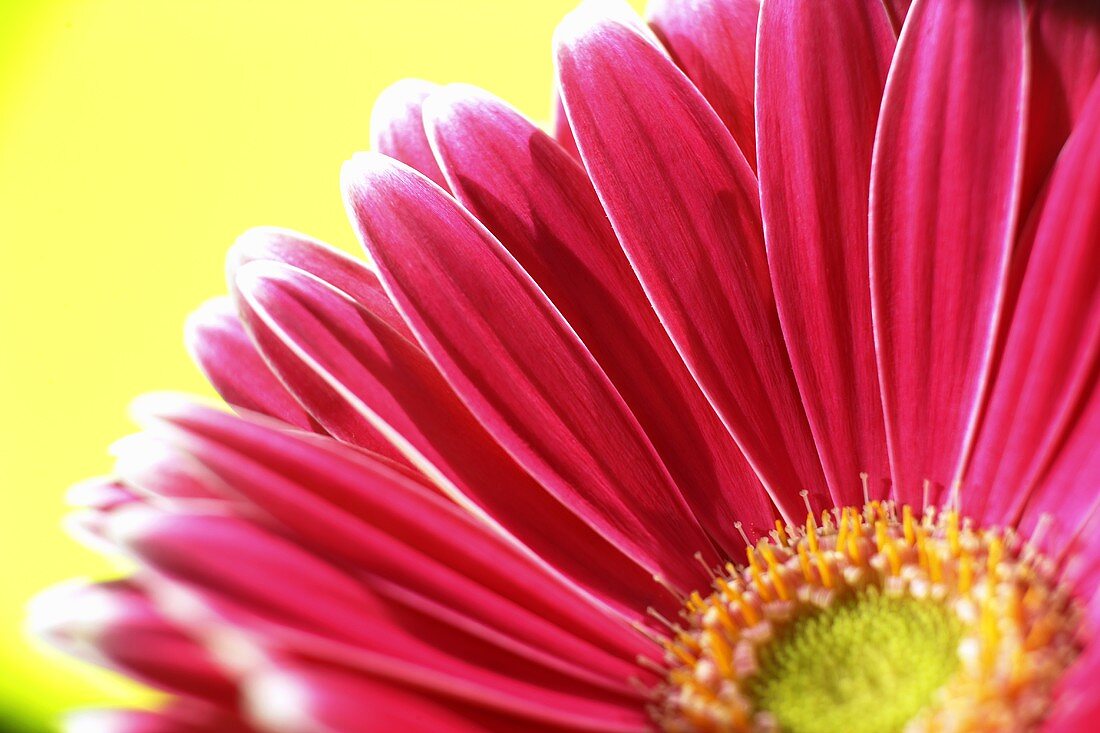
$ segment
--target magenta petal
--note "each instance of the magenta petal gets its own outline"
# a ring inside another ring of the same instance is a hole
[[[62,728],[65,733],[248,733],[254,730],[236,716],[209,706],[199,705],[189,702],[177,701],[159,710],[115,709],[93,709],[81,710],[66,716]]]
[[[553,136],[563,150],[575,159],[579,160],[580,154],[574,138],[558,91],[555,89],[554,93],[552,126]]]
[[[1100,484],[1100,460],[1093,459],[1091,470],[1080,464],[1070,473],[1066,464],[1047,480],[1043,476],[1069,434],[1066,459],[1072,462],[1074,432],[1092,445],[1086,450],[1095,455],[1096,427],[1089,427],[1088,405],[1096,385],[1100,348],[1100,210],[1084,202],[1100,202],[1100,90],[1097,86],[1077,128],[1070,138],[1052,173],[1050,184],[1034,210],[1033,220],[1024,233],[1024,248],[1030,252],[1013,318],[1008,327],[1002,360],[992,388],[967,474],[963,507],[976,518],[992,523],[1016,523],[1032,491],[1038,489],[1033,510],[1054,512],[1061,532],[1074,530],[1089,504],[1097,499],[1096,487]]]
[[[222,297],[208,301],[190,316],[185,325],[186,342],[193,359],[224,400],[231,405],[277,418],[303,429],[312,430],[314,425],[307,413],[271,372],[241,326],[230,298]]]
[[[236,703],[237,689],[202,647],[159,613],[140,589],[125,580],[99,584],[57,586],[35,598],[30,606],[31,626],[35,633],[61,650],[87,661],[111,668],[161,690],[197,698],[229,708]]]
[[[883,7],[860,0],[839,0],[827,3],[777,0],[764,3],[759,30],[757,109],[759,173],[768,259],[780,318],[796,379],[835,503],[840,506],[862,503],[860,472],[868,473],[875,498],[884,496],[890,476],[872,334],[867,245],[868,198],[872,151],[881,96],[896,40]]]
[[[693,374],[782,511],[794,518],[805,513],[798,491],[808,489],[816,506],[828,505],[821,468],[783,342],[770,285],[761,224],[756,179],[721,122],[692,85],[652,44],[623,23],[573,14],[558,30],[559,82],[582,155],[615,231],[664,325]]]
[[[405,588],[405,599],[417,594],[503,633],[597,669],[613,666],[609,654],[631,661],[646,648],[633,630],[597,611],[596,607],[529,561],[456,506],[380,464],[333,441],[307,443],[302,438],[192,404],[161,404],[144,413],[142,422],[177,449],[176,460],[198,463],[224,487],[226,498],[245,502],[238,511],[292,532],[302,544],[364,571],[373,579]],[[588,640],[587,648],[572,637]]]
[[[417,79],[404,79],[389,86],[376,99],[371,113],[370,132],[372,149],[401,161],[425,175],[444,188],[447,184],[436,162],[426,136],[422,119],[422,105],[425,99],[439,87],[435,84]]]
[[[758,17],[760,10],[760,0],[650,0],[646,15],[654,31],[668,49],[676,63],[694,83],[726,125],[751,167],[756,168],[756,135],[754,119],[754,74]]]
[[[377,679],[334,666],[283,663],[273,670],[250,678],[247,689],[247,705],[251,718],[265,729],[277,733],[312,733],[318,730],[335,733],[390,733],[398,730],[404,733],[513,733],[520,730],[535,733],[553,733],[564,729],[491,713],[474,707],[411,691],[402,685],[386,683]],[[646,730],[640,721],[632,725],[612,719],[603,727],[597,720],[569,730],[609,731]]]
[[[275,368],[308,408],[314,408],[327,430],[340,439],[358,445],[364,435],[383,435],[448,496],[488,523],[513,536],[554,567],[626,613],[638,613],[660,590],[635,563],[611,546],[532,479],[477,422],[422,351],[334,289],[300,271],[271,263],[255,263],[239,271],[238,279],[244,311],[249,328]]]
[[[280,537],[233,518],[211,514],[163,513],[150,508],[124,509],[112,517],[112,531],[116,539],[156,573],[208,600],[220,615],[222,607],[234,610],[227,619],[270,650],[279,649],[307,654],[323,648],[312,644],[295,650],[295,638],[314,637],[354,652],[364,671],[433,688],[441,686],[456,697],[499,709],[520,712],[531,717],[562,721],[629,717],[637,714],[638,702],[565,679],[434,623],[403,614],[393,616],[367,589],[342,571]]]
[[[324,667],[299,665],[259,674],[249,681],[247,688],[247,715],[265,730],[275,733],[390,733],[395,730],[404,733],[481,733],[489,729],[455,711],[453,707],[435,702],[422,695],[357,674]]]
[[[706,580],[692,554],[712,552],[708,541],[631,413],[583,344],[525,272],[484,228],[440,189],[405,166],[378,155],[360,155],[345,165],[343,181],[348,210],[388,289],[429,355],[477,418],[526,469],[554,495],[645,568],[682,587],[695,587]]]
[[[1090,91],[1100,71],[1100,4],[1081,0],[1036,0],[1029,29],[1031,44],[1027,156],[1021,201],[1024,213],[1029,210],[1046,180],[1063,145],[1080,118]]]
[[[927,0],[912,7],[887,83],[874,154],[871,200],[871,288],[875,335],[895,495],[902,502],[920,505],[924,480],[938,487],[929,498],[938,502],[941,488],[954,480],[967,451],[985,384],[1016,220],[1024,95],[1024,15],[1021,3]]]
[[[497,237],[565,317],[621,394],[653,444],[700,523],[730,554],[743,548],[734,522],[743,521],[754,535],[771,530],[776,513],[757,478],[687,370],[662,327],[618,243],[583,169],[533,124],[492,96],[471,87],[454,86],[436,94],[425,105],[426,124],[443,168],[459,201]]]
[[[899,34],[902,29],[913,0],[882,0],[882,4],[888,14],[895,35]],[[870,5],[878,5],[874,3]]]
[[[344,292],[365,309],[410,340],[415,340],[411,332],[383,289],[376,275],[365,263],[334,247],[302,234],[287,230],[260,227],[249,230],[237,240],[227,255],[227,272],[230,288],[234,289],[237,270],[252,261],[270,261],[284,263],[309,273]]]

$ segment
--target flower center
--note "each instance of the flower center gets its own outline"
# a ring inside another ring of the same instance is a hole
[[[932,701],[934,694],[960,666],[957,651],[962,628],[957,618],[940,604],[905,597],[891,598],[872,586],[789,627],[761,651],[759,672],[745,685],[754,708],[771,712],[783,730],[792,733],[816,733],[822,731],[848,731],[852,733],[889,733],[900,729]]]
[[[830,733],[918,733],[922,731],[1034,730],[1045,716],[1054,684],[1078,653],[1079,606],[1060,584],[1056,566],[1010,530],[975,530],[954,511],[928,511],[918,520],[908,506],[899,515],[891,502],[874,502],[808,518],[804,528],[777,523],[775,531],[747,550],[747,564],[711,570],[715,580],[709,596],[696,592],[686,599],[679,623],[664,621],[668,632],[657,637],[665,651],[662,670],[666,680],[654,690],[653,720],[667,733],[737,732]]]

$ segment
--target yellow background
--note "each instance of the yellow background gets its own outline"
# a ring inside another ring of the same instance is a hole
[[[385,85],[403,76],[476,83],[507,99],[538,120],[548,119],[552,72],[550,43],[553,26],[573,3],[567,0],[82,0],[0,0],[0,432],[0,710],[41,726],[65,708],[134,696],[117,682],[40,655],[25,640],[21,629],[24,603],[37,589],[70,576],[103,574],[108,567],[60,532],[63,491],[80,478],[110,471],[107,444],[130,430],[124,406],[138,392],[167,388],[209,394],[181,346],[181,324],[188,311],[205,298],[223,292],[222,257],[235,235],[253,224],[273,224],[304,230],[336,244],[352,247],[338,191],[338,167],[353,151],[366,148],[371,101]]]

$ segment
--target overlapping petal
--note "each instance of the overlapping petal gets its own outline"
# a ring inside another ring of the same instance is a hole
[[[1021,2],[955,2],[951,0],[917,0],[911,9],[889,75],[875,144],[871,193],[871,290],[876,346],[895,496],[903,502],[921,506],[923,482],[932,481],[931,502],[939,502],[943,487],[952,483],[968,450],[988,373],[1015,231],[1023,150],[1023,116],[1026,82],[1024,9]]]
[[[639,729],[636,702],[572,681],[413,613],[392,614],[374,594],[337,567],[248,522],[217,513],[166,513],[147,507],[127,507],[111,517],[114,538],[158,574],[191,591],[219,617],[257,644],[260,652],[329,656],[353,661],[366,673],[432,690],[473,704],[543,721],[600,730],[605,723],[623,731]],[[218,562],[231,556],[234,562]]]
[[[886,11],[876,3],[848,0],[827,3],[769,0],[762,8],[759,34],[756,102],[760,187],[767,253],[779,315],[803,403],[836,505],[861,503],[860,472],[868,474],[873,497],[884,497],[890,475],[874,351],[868,278],[868,200],[872,151],[882,92],[896,42]]]
[[[683,364],[664,331],[603,214],[598,198],[580,165],[565,154],[545,133],[501,102],[473,88],[452,87],[434,95],[425,105],[426,124],[445,174],[459,201],[485,225],[526,271],[574,329],[630,407],[702,526],[730,553],[743,545],[734,523],[743,522],[754,536],[771,529],[775,511],[756,477]]]
[[[980,435],[966,474],[965,508],[974,516],[993,523],[1017,523],[1030,497],[1037,503],[1033,516],[1056,509],[1061,531],[1072,531],[1096,496],[1100,478],[1100,461],[1090,468],[1070,457],[1082,435],[1090,445],[1085,454],[1095,455],[1096,426],[1089,423],[1100,360],[1100,109],[1100,88],[1098,84],[1053,172],[1024,237],[1029,256],[1013,318],[1007,330],[1004,353],[983,418]],[[1053,477],[1046,476],[1051,463],[1062,450],[1068,452]]]
[[[326,429],[343,441],[363,445],[361,436],[381,435],[446,494],[475,515],[516,539],[570,578],[626,612],[646,605],[646,576],[638,565],[616,550],[540,486],[501,447],[465,407],[422,351],[337,290],[302,272],[282,265],[255,263],[238,274],[245,321],[275,369],[305,405],[324,417]],[[650,582],[650,591],[659,598],[660,589]]]
[[[768,275],[755,176],[717,116],[683,74],[648,41],[623,22],[578,11],[558,29],[559,83],[583,159],[613,226],[658,315],[693,374],[782,511],[793,517],[804,511],[798,492],[806,488],[816,506],[828,506],[825,482],[782,339]]]
[[[236,314],[236,309],[228,297],[209,300],[188,318],[185,328],[185,341],[193,359],[213,386],[227,403],[236,407],[268,415],[304,429],[312,429],[315,425],[302,407],[286,390],[267,366],[245,332]]]
[[[477,419],[524,468],[561,501],[648,570],[683,588],[700,583],[700,568],[691,557],[697,552],[712,555],[709,543],[635,419],[594,359],[533,281],[487,231],[437,187],[408,168],[381,156],[363,155],[344,165],[344,187],[350,215],[367,249],[378,264],[382,281],[429,355]]]
[[[754,94],[754,74],[756,50],[756,34],[761,0],[650,0],[646,10],[648,21],[675,61],[705,97],[730,132],[751,167],[756,168],[756,148]]]
[[[375,101],[371,116],[370,135],[372,149],[401,161],[425,175],[441,186],[446,187],[446,182],[436,162],[425,133],[422,115],[423,101],[438,87],[433,83],[415,79],[404,79],[385,89]]]

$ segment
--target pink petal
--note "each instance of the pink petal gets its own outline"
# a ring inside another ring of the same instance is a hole
[[[248,733],[253,730],[236,716],[214,708],[185,702],[174,702],[166,707],[156,711],[131,709],[90,709],[78,711],[66,716],[62,727],[65,733]]]
[[[314,424],[307,413],[286,390],[267,366],[241,326],[232,302],[226,296],[206,302],[188,318],[185,328],[185,339],[189,352],[204,374],[225,401],[233,406],[271,416],[306,430],[314,429]]]
[[[247,501],[241,512],[290,530],[300,543],[369,573],[373,579],[384,580],[433,600],[512,637],[600,668],[613,664],[609,654],[631,661],[646,648],[632,629],[599,613],[595,607],[532,564],[452,504],[372,460],[331,441],[312,445],[295,436],[194,405],[164,403],[147,408],[141,420],[177,450],[177,459],[200,464],[225,488],[227,498]],[[591,642],[587,647],[577,644],[575,636]]]
[[[801,396],[834,499],[838,506],[862,503],[861,471],[869,475],[874,496],[882,498],[890,475],[874,351],[868,279],[867,226],[871,158],[880,101],[895,42],[890,22],[881,5],[855,0],[822,3],[778,0],[765,3],[761,12],[758,61],[757,120],[759,143],[759,172],[768,259],[781,322]]]
[[[580,154],[571,130],[559,93],[555,89],[554,98],[552,127],[554,138],[565,152],[575,159],[580,160]]]
[[[711,551],[709,543],[631,413],[584,346],[539,289],[494,238],[440,189],[404,166],[378,155],[362,155],[345,164],[343,179],[346,203],[362,240],[379,266],[382,280],[432,359],[478,419],[540,483],[642,566],[681,587],[694,588],[706,580],[692,554]]]
[[[913,0],[883,0],[882,4],[886,11],[893,28],[896,35],[900,33],[902,29]]]
[[[1065,141],[1080,119],[1090,90],[1100,71],[1100,4],[1078,0],[1036,0],[1028,33],[1031,41],[1030,86],[1027,151],[1022,198],[1022,211],[1028,211],[1039,194]]]
[[[388,733],[399,730],[405,733],[471,733],[529,731],[533,733],[562,731],[557,728],[495,714],[433,696],[415,693],[402,685],[391,684],[339,667],[290,663],[256,676],[250,680],[248,688],[248,709],[252,718],[265,729],[277,733],[313,733],[320,730],[341,733]],[[646,730],[636,724],[632,729],[612,720],[602,727],[598,722],[576,730],[607,731]]]
[[[230,290],[234,286],[236,271],[251,261],[271,261],[284,263],[309,273],[344,292],[376,317],[412,341],[414,337],[381,286],[376,274],[368,267],[368,263],[357,259],[334,247],[299,233],[273,228],[253,228],[237,239],[227,256],[227,267]]]
[[[63,651],[87,661],[114,669],[148,685],[173,693],[197,698],[229,708],[236,704],[237,690],[204,649],[154,609],[149,599],[134,585],[123,580],[105,583],[58,586],[38,596],[30,605],[31,629],[39,636]]]
[[[395,685],[388,685],[365,676],[324,667],[299,665],[257,675],[248,686],[247,713],[260,727],[273,733],[389,733],[396,730],[405,733],[481,733],[490,729],[455,711],[452,705],[445,705]]]
[[[404,614],[392,615],[361,585],[336,568],[279,537],[232,518],[217,515],[169,514],[147,508],[122,510],[112,517],[112,531],[117,540],[157,573],[210,599],[216,610],[221,604],[235,610],[230,620],[272,649],[284,648],[293,653],[295,635],[317,636],[354,650],[364,672],[435,689],[441,686],[458,698],[538,719],[569,721],[628,719],[639,703],[553,675],[431,622]],[[218,561],[231,556],[233,562]],[[315,647],[301,649],[308,654]]]
[[[627,613],[638,613],[655,594],[659,599],[661,591],[634,562],[616,550],[527,475],[473,417],[423,352],[342,294],[301,271],[271,263],[255,263],[238,271],[243,313],[250,330],[275,369],[308,408],[318,415],[326,429],[341,440],[360,445],[362,435],[382,434],[446,494],[480,518],[523,543],[552,566]]]
[[[694,83],[726,125],[751,167],[756,168],[756,134],[754,120],[754,73],[757,25],[760,8],[760,0],[650,0],[647,9],[647,17],[654,31],[668,49],[676,63]]]
[[[1100,646],[1093,642],[1060,681],[1056,690],[1056,702],[1049,717],[1045,720],[1041,729],[1043,733],[1092,733],[1095,729],[1095,724],[1100,712],[1100,697],[1095,694],[1095,682],[1100,674]]]
[[[582,155],[615,231],[667,331],[694,375],[782,511],[792,518],[805,513],[798,491],[808,488],[815,505],[828,505],[820,464],[800,402],[773,302],[762,235],[756,179],[725,128],[693,86],[650,42],[620,22],[574,14],[558,30],[559,82]]]
[[[1014,315],[1008,327],[1001,367],[995,379],[967,474],[963,507],[976,518],[995,523],[1015,523],[1033,491],[1042,487],[1033,500],[1042,512],[1059,507],[1063,531],[1072,528],[1089,502],[1096,501],[1096,488],[1100,483],[1100,461],[1094,460],[1091,471],[1067,456],[1079,468],[1067,474],[1068,462],[1051,481],[1042,477],[1063,443],[1079,431],[1090,445],[1086,453],[1095,454],[1096,426],[1089,428],[1088,406],[1100,355],[1100,210],[1086,202],[1100,202],[1100,84],[1053,170],[1049,187],[1039,201],[1024,237],[1024,248],[1030,252]]]
[[[776,512],[757,479],[685,367],[654,312],[603,214],[602,208],[583,169],[534,125],[496,99],[475,89],[452,86],[432,97],[425,105],[425,118],[433,145],[458,200],[490,230],[526,270],[578,334],[632,410],[705,530],[732,554],[744,548],[734,523],[741,519],[757,534],[772,529]]]
[[[953,481],[972,439],[976,412],[988,378],[988,367],[1016,219],[1025,74],[1024,19],[1022,5],[1016,2],[959,3],[952,0],[927,0],[912,7],[888,80],[874,153],[871,201],[871,292],[878,360],[895,496],[904,503],[920,505],[924,479],[939,487]],[[939,501],[938,489],[930,498]]]
[[[446,182],[436,162],[425,133],[421,111],[423,101],[439,87],[433,83],[415,79],[403,79],[389,86],[376,99],[371,113],[370,132],[372,149],[401,161],[425,175],[442,187],[446,187]]]

